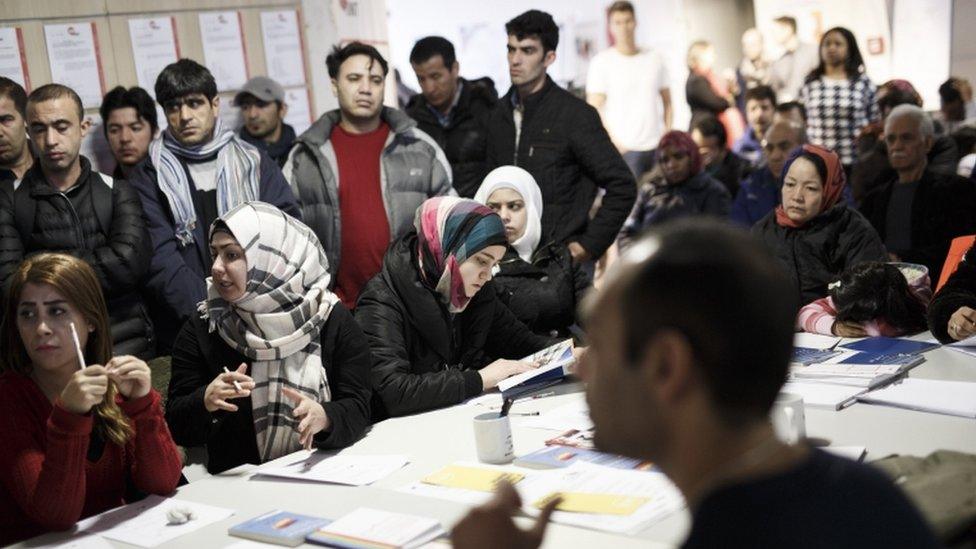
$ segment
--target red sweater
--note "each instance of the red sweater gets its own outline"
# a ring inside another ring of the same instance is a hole
[[[382,122],[377,129],[365,134],[349,134],[337,124],[332,131],[330,137],[337,158],[339,203],[341,219],[341,245],[338,272],[333,271],[336,281],[336,293],[348,309],[353,310],[361,290],[372,277],[380,271],[384,255],[390,242],[390,229],[383,197],[381,177],[381,154],[390,130],[386,122]]]
[[[144,397],[129,401],[119,400],[123,412],[130,418],[135,434],[123,448],[107,441],[98,462],[87,461],[93,416],[73,414],[59,405],[53,406],[37,385],[28,376],[6,371],[0,377],[0,520],[0,545],[5,545],[52,530],[65,530],[81,519],[123,504],[126,472],[140,491],[167,496],[174,491],[180,478],[182,463],[161,411],[159,393],[152,391]]]

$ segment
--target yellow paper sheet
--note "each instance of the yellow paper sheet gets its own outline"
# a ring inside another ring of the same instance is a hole
[[[441,486],[487,492],[493,491],[497,482],[501,480],[506,480],[514,485],[523,479],[525,475],[490,469],[451,465],[422,479],[423,483]]]
[[[613,494],[581,493],[563,492],[550,494],[536,502],[534,506],[541,509],[555,497],[560,497],[561,501],[555,508],[559,511],[595,514],[629,515],[636,511],[639,507],[648,502],[650,498]]]

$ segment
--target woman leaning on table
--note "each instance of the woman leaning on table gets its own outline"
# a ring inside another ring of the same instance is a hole
[[[169,494],[176,488],[182,470],[181,458],[163,418],[159,394],[151,388],[151,371],[144,361],[131,356],[113,356],[107,309],[98,279],[90,266],[80,259],[60,254],[39,254],[25,260],[11,278],[3,318],[0,393],[0,546],[49,531],[69,529],[78,520],[126,503],[126,497],[140,493]],[[82,368],[70,325],[74,324],[86,366]]]
[[[370,342],[373,357],[374,419],[403,415],[456,404],[494,387],[505,378],[531,369],[536,365],[516,360],[546,347],[556,341],[532,333],[498,298],[490,283],[493,270],[505,253],[507,242],[504,225],[498,215],[486,206],[472,200],[437,196],[424,202],[417,211],[415,229],[393,244],[385,256],[382,270],[366,286],[357,303],[356,318]]]
[[[949,343],[965,339],[976,334],[976,245],[968,251],[956,270],[933,297],[928,310],[928,325],[933,335],[942,343]]]
[[[166,417],[177,443],[186,446],[208,446],[208,472],[217,473],[244,463],[262,463],[304,448],[342,448],[361,438],[369,422],[369,380],[370,358],[368,343],[352,317],[329,287],[328,261],[318,239],[308,227],[270,204],[252,202],[239,205],[215,221],[210,231],[210,249],[213,257],[212,276],[207,279],[207,300],[199,305],[201,314],[192,316],[184,325],[174,344]]]

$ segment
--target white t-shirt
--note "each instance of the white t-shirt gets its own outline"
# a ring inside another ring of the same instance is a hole
[[[636,55],[623,55],[615,48],[610,48],[597,54],[590,62],[586,84],[586,94],[604,94],[606,99],[603,109],[603,117],[608,131],[614,140],[629,150],[642,151],[654,149],[664,132],[664,115],[659,91],[670,88],[670,80],[666,65],[658,52],[642,48]]]

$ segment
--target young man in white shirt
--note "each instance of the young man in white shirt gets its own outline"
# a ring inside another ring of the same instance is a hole
[[[636,20],[633,5],[626,0],[614,2],[608,9],[609,29],[614,41],[614,46],[598,54],[591,60],[586,83],[586,101],[599,110],[608,133],[634,175],[638,177],[653,166],[653,152],[661,136],[672,128],[672,114],[669,73],[663,59],[656,51],[637,47],[635,37]]]

